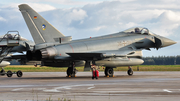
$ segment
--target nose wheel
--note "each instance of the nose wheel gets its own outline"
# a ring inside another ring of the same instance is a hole
[[[131,67],[127,67],[129,68],[127,72],[128,75],[131,76],[133,75],[133,71]]]

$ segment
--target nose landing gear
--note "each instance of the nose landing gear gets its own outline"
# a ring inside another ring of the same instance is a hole
[[[133,75],[133,71],[131,67],[129,65],[127,73],[130,77],[131,76]]]

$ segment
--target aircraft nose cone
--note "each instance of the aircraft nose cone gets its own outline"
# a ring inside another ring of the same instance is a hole
[[[174,41],[167,38],[163,38],[163,47],[164,47],[168,46],[178,43]]]

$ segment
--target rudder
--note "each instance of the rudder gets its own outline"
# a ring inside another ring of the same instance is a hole
[[[32,36],[36,44],[44,43],[55,42],[56,42],[55,38],[62,37],[64,37],[64,35],[60,32],[48,22],[40,15],[28,5],[26,4],[21,4],[20,6],[19,4],[19,9],[21,12],[29,29]]]

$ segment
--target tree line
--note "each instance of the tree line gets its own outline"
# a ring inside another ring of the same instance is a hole
[[[149,57],[145,57],[143,58],[144,62],[142,65],[180,65],[180,55],[176,56],[163,56],[153,57],[155,56]]]

